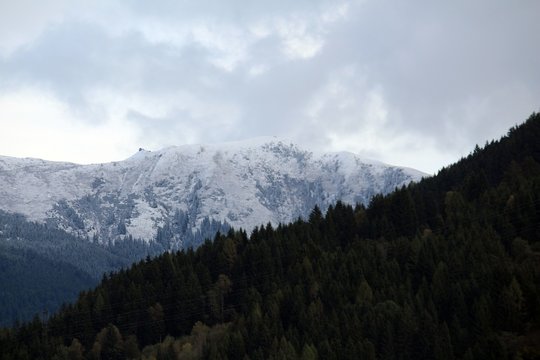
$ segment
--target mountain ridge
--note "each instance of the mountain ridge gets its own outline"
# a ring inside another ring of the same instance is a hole
[[[167,225],[178,212],[190,231],[204,230],[203,225],[214,221],[223,225],[251,229],[264,223],[287,223],[299,217],[305,217],[314,205],[325,208],[339,200],[352,204],[359,203],[367,204],[373,195],[388,192],[426,175],[414,169],[391,166],[377,161],[365,159],[348,152],[318,153],[306,150],[291,142],[273,137],[264,137],[217,144],[201,144],[173,146],[156,151],[141,150],[125,160],[107,163],[83,165],[29,158],[23,159],[0,156],[0,209],[25,214],[30,220],[45,222],[82,237],[97,238],[100,242],[117,241],[130,236],[148,241],[155,240],[158,230]],[[190,245],[177,238],[169,246],[176,247]]]

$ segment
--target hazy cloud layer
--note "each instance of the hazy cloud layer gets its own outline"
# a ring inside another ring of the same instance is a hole
[[[540,21],[540,3],[534,0],[513,3],[495,0],[442,2],[348,1],[241,2],[205,1],[189,2],[167,1],[152,2],[70,1],[40,1],[0,2],[0,154],[85,162],[111,161],[125,158],[141,147],[152,149],[185,143],[228,141],[263,135],[283,136],[319,150],[348,150],[384,161],[432,172],[472,150],[474,145],[496,137],[540,107]]]

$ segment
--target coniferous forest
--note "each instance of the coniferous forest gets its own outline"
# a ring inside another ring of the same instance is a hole
[[[540,114],[533,114],[524,124],[514,127],[500,140],[487,143],[453,165],[442,169],[437,175],[400,189],[387,196],[376,196],[367,207],[338,204],[327,209],[314,209],[308,219],[274,227],[269,224],[255,229],[251,234],[233,230],[207,241],[197,249],[165,254],[136,263],[130,269],[106,275],[94,290],[81,293],[77,301],[47,319],[36,316],[33,321],[12,328],[0,330],[0,359],[413,359],[540,359]]]

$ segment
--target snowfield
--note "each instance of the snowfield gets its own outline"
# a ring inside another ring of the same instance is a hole
[[[153,242],[159,228],[167,224],[184,227],[185,231],[194,232],[210,220],[249,230],[256,226],[270,222],[274,224],[290,222],[300,216],[306,216],[316,204],[323,209],[339,200],[350,204],[367,203],[376,193],[387,193],[407,183],[421,179],[425,174],[416,170],[392,166],[359,157],[351,153],[315,153],[301,148],[290,142],[274,138],[258,138],[247,141],[207,145],[184,145],[151,152],[142,149],[124,161],[100,164],[82,165],[25,158],[0,157],[0,209],[24,214],[31,220],[46,222],[75,234],[97,239],[102,242],[123,240],[127,235]]]

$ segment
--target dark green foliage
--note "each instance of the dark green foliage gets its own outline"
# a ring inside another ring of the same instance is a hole
[[[130,239],[111,245],[100,245],[45,225],[27,221],[24,216],[0,212],[0,325],[10,325],[17,321],[28,321],[35,313],[45,311],[51,313],[58,310],[62,303],[74,301],[80,291],[87,289],[98,284],[103,273],[120,269],[145,256],[162,252],[164,248],[148,245],[144,242]]]
[[[21,321],[26,320],[39,309],[51,313],[57,310],[59,305],[66,301],[74,301],[81,290],[97,285],[98,281],[84,272],[69,264],[59,261],[54,261],[29,250],[5,249],[0,243],[0,277],[2,278],[0,296],[0,319],[15,319]],[[34,271],[37,267],[41,271]]]
[[[508,136],[490,144],[421,183],[400,189],[388,196],[374,198],[369,207],[353,207],[338,203],[325,213],[316,208],[308,220],[274,228],[270,225],[256,228],[249,238],[243,231],[230,231],[204,243],[199,249],[166,254],[134,264],[131,268],[103,278],[99,288],[81,294],[77,302],[64,308],[44,325],[37,319],[20,327],[0,332],[0,348],[7,358],[48,358],[65,353],[72,345],[74,354],[83,347],[86,358],[92,358],[101,344],[111,357],[127,356],[128,344],[131,356],[163,358],[249,359],[537,359],[540,355],[538,336],[540,329],[540,115],[533,115],[525,124],[512,130]]]

